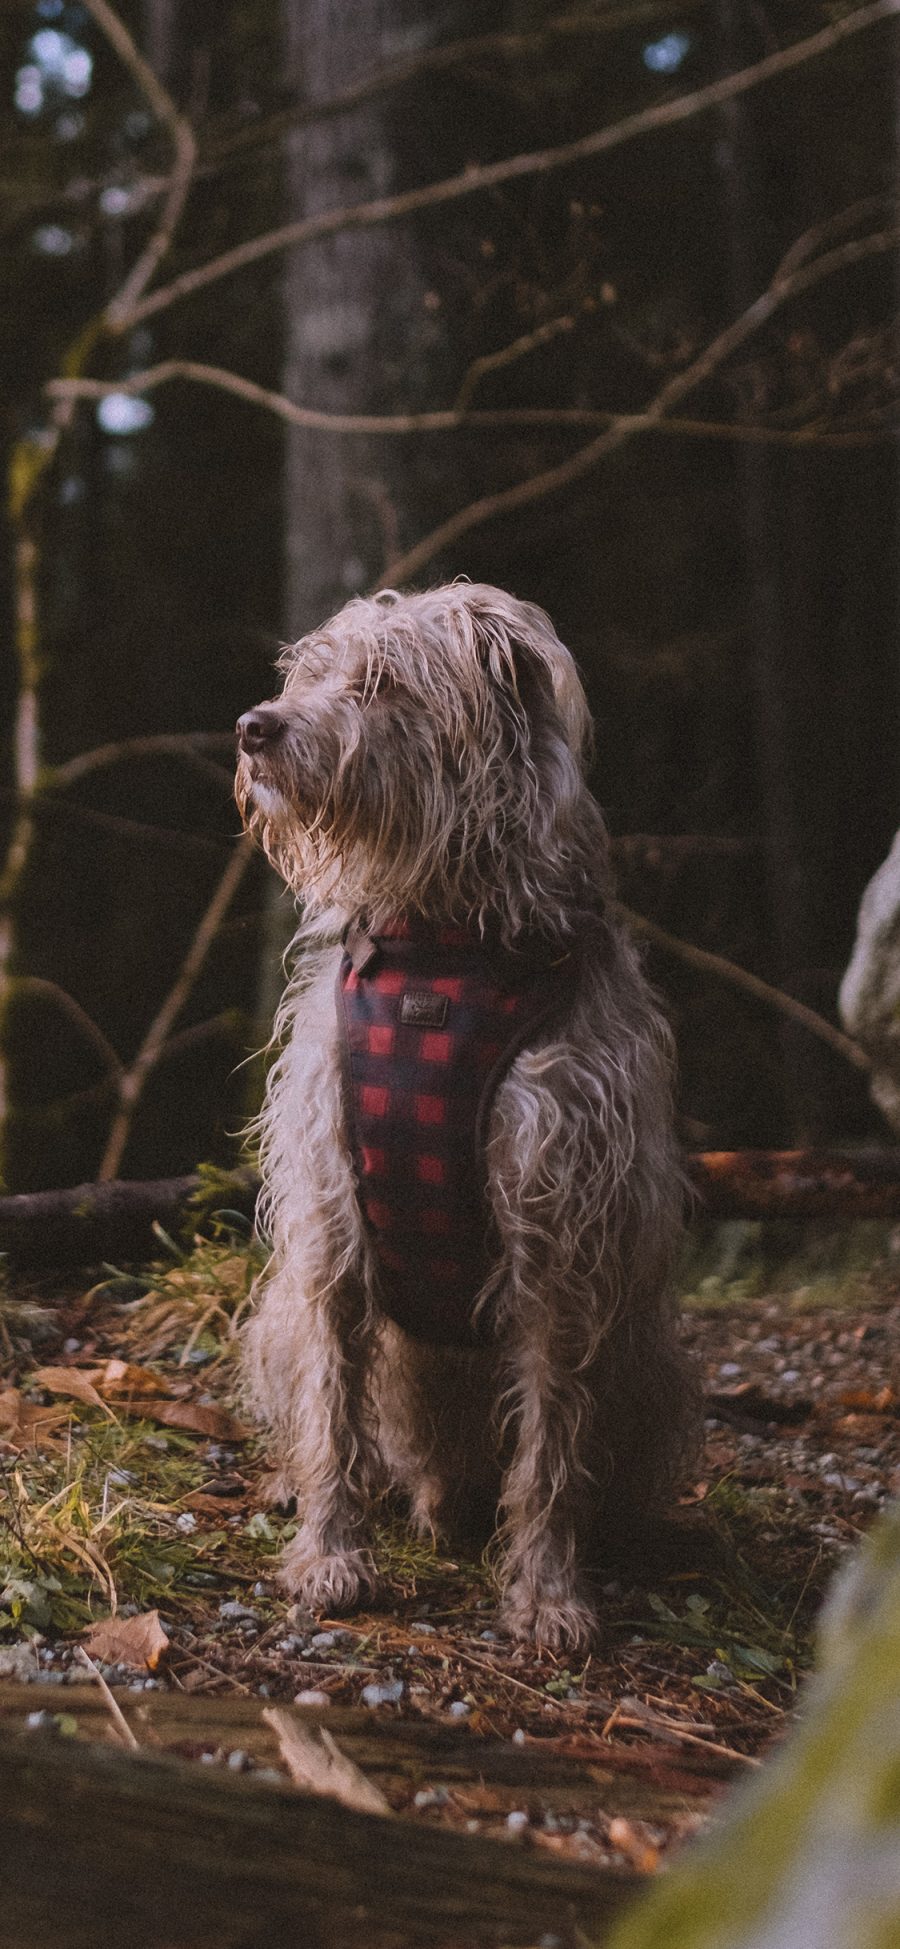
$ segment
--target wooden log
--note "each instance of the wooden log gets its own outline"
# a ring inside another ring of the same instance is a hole
[[[491,1788],[499,1813],[517,1807],[591,1814],[602,1812],[659,1823],[703,1811],[720,1795],[721,1782],[734,1776],[734,1766],[701,1749],[597,1740],[587,1731],[576,1756],[556,1751],[552,1739],[530,1740],[522,1745],[431,1721],[376,1718],[363,1707],[291,1708],[294,1717],[308,1726],[324,1725],[363,1773],[391,1795],[438,1785],[454,1787],[480,1782]],[[277,1762],[277,1741],[262,1717],[263,1701],[255,1695],[192,1695],[171,1689],[136,1694],[117,1687],[117,1701],[140,1744],[174,1753],[241,1750],[258,1763],[271,1765]],[[59,1689],[9,1682],[0,1684],[0,1726],[19,1729],[37,1707],[73,1716],[81,1738],[104,1737],[108,1726],[108,1708],[97,1686],[87,1682]]]
[[[15,1270],[63,1270],[112,1263],[141,1263],[159,1254],[154,1222],[176,1234],[184,1224],[190,1201],[202,1196],[206,1209],[228,1206],[252,1218],[258,1187],[256,1176],[248,1169],[222,1175],[212,1190],[207,1179],[198,1175],[151,1181],[112,1181],[0,1198],[0,1249]],[[739,1151],[693,1153],[687,1163],[697,1200],[696,1211],[720,1220],[733,1218],[846,1221],[859,1218],[895,1219],[900,1215],[900,1147],[855,1150]]]
[[[524,1848],[403,1819],[354,1812],[334,1802],[210,1767],[2,1726],[0,1730],[0,1881],[3,1949],[92,1949],[107,1934],[138,1949],[335,1949],[414,1949],[415,1945],[498,1949],[501,1944],[533,1944],[545,1932],[573,1949],[579,1930],[598,1942],[641,1884],[632,1874],[565,1864]]]

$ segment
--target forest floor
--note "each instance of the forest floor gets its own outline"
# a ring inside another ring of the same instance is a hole
[[[834,1566],[900,1484],[900,1280],[883,1266],[833,1285],[741,1297],[717,1290],[687,1308],[686,1333],[704,1376],[708,1414],[702,1474],[651,1561],[607,1566],[602,1643],[589,1660],[556,1658],[506,1641],[497,1628],[489,1568],[443,1555],[411,1539],[399,1511],[385,1510],[377,1530],[377,1555],[387,1594],[377,1609],[345,1619],[311,1619],[280,1596],[273,1571],[292,1519],[262,1506],[263,1446],[243,1422],[235,1398],[235,1328],[247,1306],[254,1254],[234,1235],[152,1268],[144,1278],[112,1273],[97,1287],[54,1294],[15,1289],[0,1297],[0,1711],[21,1712],[24,1681],[41,1723],[77,1735],[84,1683],[99,1671],[129,1711],[140,1708],[172,1751],[271,1776],[277,1747],[257,1737],[262,1701],[306,1704],[322,1723],[432,1737],[431,1756],[392,1784],[393,1804],[414,1818],[524,1841],[575,1859],[653,1868],[671,1843],[701,1825],[725,1780],[749,1773],[788,1725],[811,1652],[814,1619]],[[561,1772],[545,1791],[478,1757],[502,1749],[588,1768],[567,1794]],[[597,1767],[619,1769],[621,1796],[589,1790]],[[435,1752],[457,1755],[442,1777]]]

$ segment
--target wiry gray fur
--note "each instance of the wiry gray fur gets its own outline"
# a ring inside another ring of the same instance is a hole
[[[297,1497],[301,1525],[282,1562],[283,1584],[314,1610],[350,1607],[376,1582],[365,1531],[373,1496],[390,1484],[405,1491],[417,1526],[436,1531],[485,1493],[500,1512],[498,1567],[504,1625],[549,1647],[584,1647],[597,1627],[591,1574],[602,1569],[602,1538],[633,1530],[670,1500],[693,1450],[698,1392],[676,1338],[670,1278],[680,1224],[681,1180],[671,1129],[671,1040],[630,943],[609,913],[608,834],[582,772],[590,719],[574,663],[541,610],[490,587],[458,583],[426,593],[360,599],[283,655],[284,691],[273,705],[279,735],[240,757],[236,792],[243,816],[305,908],[281,1013],[261,1130],[265,1217],[274,1248],[244,1349],[251,1396],[274,1436],[277,1495]],[[563,954],[588,937],[574,1002],[516,1058],[495,1096],[488,1134],[489,1193],[500,1247],[482,1299],[497,1327],[490,1349],[468,1354],[411,1341],[380,1313],[377,1268],[360,1213],[342,1121],[334,995],[340,926],[364,910],[372,928],[402,912],[473,925],[513,943],[522,933],[541,934]]]

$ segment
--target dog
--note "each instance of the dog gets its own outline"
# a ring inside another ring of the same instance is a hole
[[[262,1219],[273,1250],[243,1348],[249,1393],[274,1442],[273,1499],[296,1499],[300,1525],[281,1562],[282,1585],[314,1613],[349,1610],[378,1588],[366,1527],[376,1498],[400,1490],[419,1533],[454,1535],[479,1508],[490,1512],[503,1629],[549,1650],[584,1651],[598,1633],[597,1588],[610,1538],[633,1537],[672,1500],[693,1454],[699,1395],[676,1331],[671,1274],[681,1226],[682,1180],[672,1128],[672,1038],[612,905],[608,833],[584,774],[591,719],[573,659],[542,610],[490,586],[458,582],[429,591],[358,598],[282,655],[283,691],[240,718],[236,795],[244,822],[303,906],[261,1119]]]

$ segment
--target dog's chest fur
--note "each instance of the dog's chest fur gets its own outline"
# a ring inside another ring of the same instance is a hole
[[[493,948],[463,930],[397,921],[374,937],[358,926],[349,930],[336,988],[345,1126],[356,1175],[357,1194],[374,1250],[384,1311],[415,1338],[443,1344],[472,1345],[491,1331],[484,1309],[472,1314],[490,1268],[490,1223],[485,1194],[484,1140],[496,1088],[519,1052],[571,996],[575,956],[557,958],[536,942],[516,954]]]

